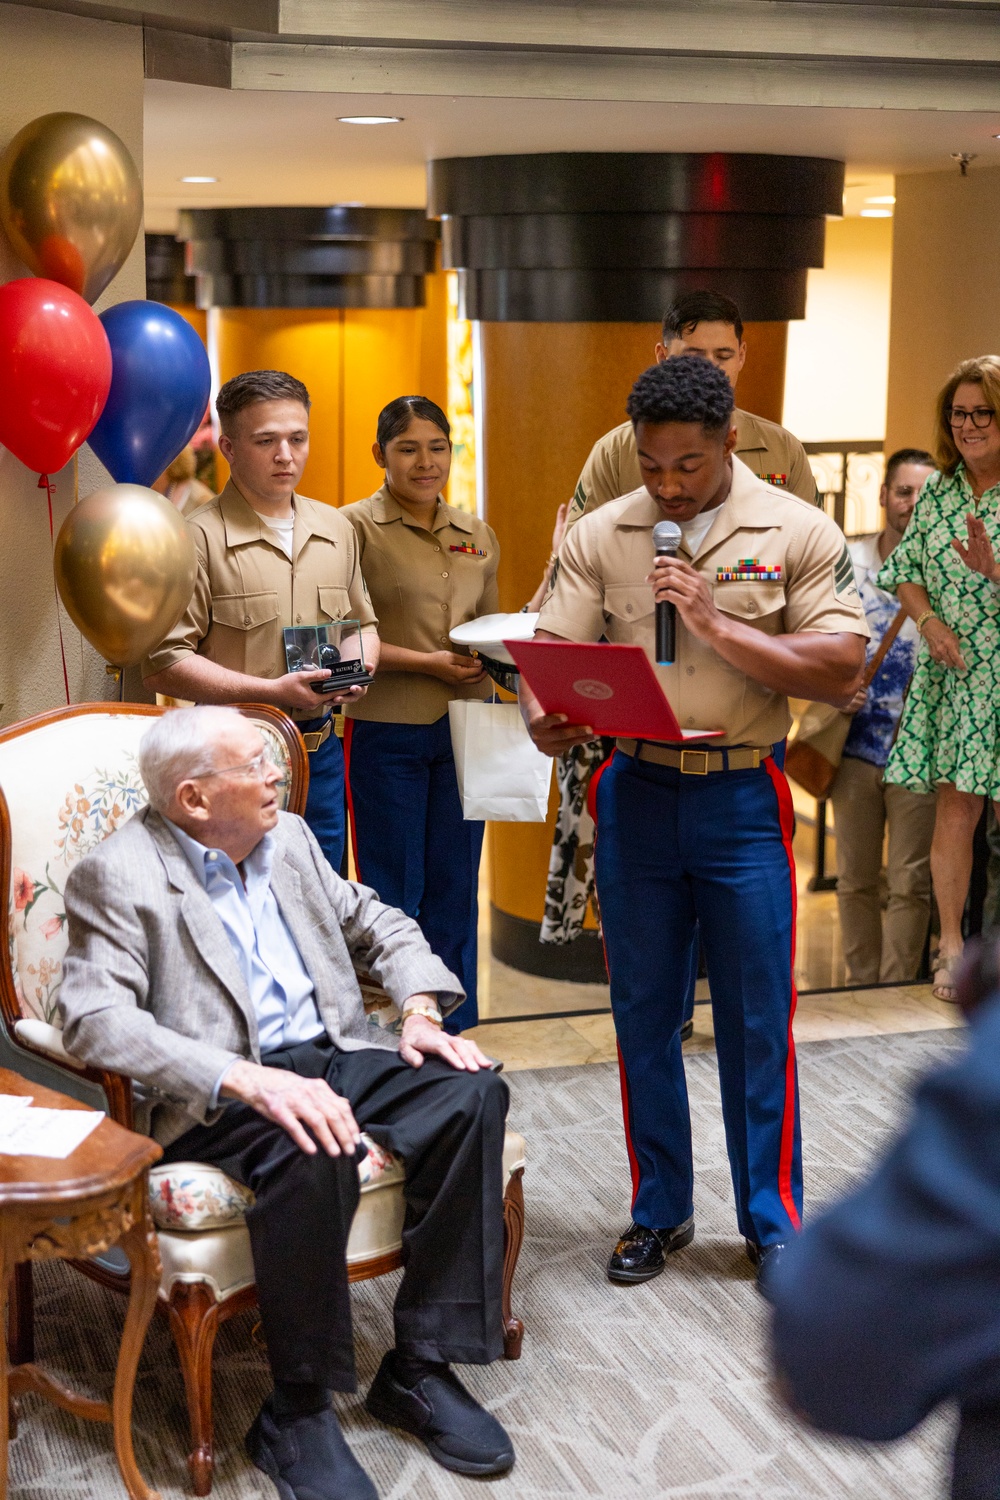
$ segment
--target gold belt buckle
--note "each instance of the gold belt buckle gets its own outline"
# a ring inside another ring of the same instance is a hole
[[[332,726],[328,722],[320,731],[302,732],[303,742],[308,753],[315,753],[321,746],[329,735]]]
[[[684,749],[680,753],[680,770],[682,774],[705,775],[709,774],[709,754],[708,750]],[[701,766],[687,764],[687,757],[701,757]]]

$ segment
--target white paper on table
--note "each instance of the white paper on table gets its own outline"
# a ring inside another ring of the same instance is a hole
[[[0,1105],[0,1155],[32,1155],[55,1159],[65,1159],[81,1144],[105,1117],[104,1112],[84,1110],[63,1110],[35,1107],[23,1109]],[[17,1096],[2,1096],[6,1101]]]

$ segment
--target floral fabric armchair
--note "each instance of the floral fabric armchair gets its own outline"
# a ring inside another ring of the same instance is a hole
[[[167,710],[139,705],[86,704],[36,717],[0,733],[0,882],[7,882],[6,941],[0,943],[0,1010],[9,1041],[63,1073],[52,1085],[67,1087],[67,1071],[104,1090],[109,1114],[128,1127],[132,1124],[130,1082],[114,1074],[100,1074],[69,1057],[62,1043],[57,1003],[67,939],[64,888],[73,865],[147,803],[138,769],[137,747],[151,717]],[[185,1379],[191,1428],[190,1471],[195,1494],[209,1494],[213,1468],[211,1356],[218,1324],[256,1302],[250,1244],[243,1218],[253,1195],[215,1167],[178,1162],[150,1172],[150,1210],[157,1229],[163,1269],[158,1308],[169,1317]],[[380,1275],[399,1266],[404,1208],[402,1163],[366,1137],[369,1153],[361,1167],[362,1197],[347,1245],[351,1280]],[[510,1312],[510,1287],[523,1233],[524,1140],[508,1131],[506,1146],[504,1325],[507,1357],[519,1356],[522,1324]],[[302,812],[308,787],[308,760],[300,736],[288,717],[267,706],[247,705],[240,710],[254,719],[285,772],[284,801],[290,811]],[[386,995],[361,976],[366,1008],[372,1026],[392,1025],[396,1014]],[[127,1275],[89,1261],[79,1268],[118,1290],[127,1291]]]

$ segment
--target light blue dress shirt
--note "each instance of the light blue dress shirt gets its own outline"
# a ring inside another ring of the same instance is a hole
[[[261,1056],[271,1051],[310,1040],[325,1031],[316,1003],[314,986],[270,886],[275,841],[268,833],[243,862],[245,884],[232,860],[223,851],[202,845],[172,822],[164,820],[210,898],[221,921],[244,979],[257,1020]],[[213,1106],[217,1099],[221,1078],[217,1081]]]

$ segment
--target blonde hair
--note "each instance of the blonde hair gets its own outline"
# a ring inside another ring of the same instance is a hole
[[[983,394],[983,403],[991,408],[998,426],[1000,428],[1000,355],[985,355],[964,361],[953,371],[937,398],[935,446],[940,471],[949,476],[953,475],[961,460],[947,416],[957,389],[962,383],[979,385]]]
[[[166,472],[169,482],[181,482],[192,479],[196,476],[197,462],[193,447],[189,444],[179,453],[168,467]]]

